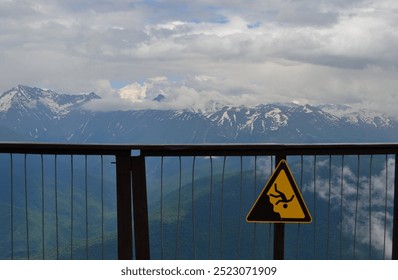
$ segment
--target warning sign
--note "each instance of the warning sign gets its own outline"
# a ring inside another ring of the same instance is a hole
[[[281,160],[268,182],[260,194],[246,218],[247,222],[295,223],[310,223],[312,220],[311,216],[304,201],[286,161]]]

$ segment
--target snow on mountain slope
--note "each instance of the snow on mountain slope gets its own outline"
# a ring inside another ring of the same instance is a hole
[[[286,126],[288,121],[288,115],[279,108],[274,105],[260,105],[252,108],[243,106],[237,107],[224,106],[221,110],[204,115],[219,127],[233,127],[236,131],[245,130],[253,133],[257,131],[276,130],[280,127]]]
[[[343,121],[350,124],[354,125],[358,125],[365,124],[370,125],[374,127],[385,128],[392,127],[394,126],[395,118],[390,117],[385,114],[367,109],[361,109],[357,110],[347,105],[333,105],[329,104],[327,105],[323,105],[319,106],[320,109],[339,118]]]
[[[0,113],[6,114],[11,109],[27,112],[34,110],[34,109],[47,110],[56,116],[61,117],[70,113],[70,111],[91,100],[101,98],[94,93],[76,95],[60,94],[51,90],[47,90],[20,85],[6,92],[0,96]]]
[[[339,142],[396,142],[398,138],[398,123],[396,119],[363,109],[356,111],[347,106],[337,105],[328,105],[318,106],[291,104],[265,104],[252,107],[244,106],[213,106],[211,110],[199,111],[191,110],[141,110],[98,112],[86,110],[84,104],[100,97],[93,93],[76,95],[60,94],[54,91],[24,86],[18,86],[0,95],[0,125],[28,138],[37,141],[135,143],[216,143],[234,142],[244,143]]]
[[[81,122],[73,116],[80,115],[85,115],[82,105],[91,100],[99,98],[95,93],[74,95],[60,94],[54,91],[20,85],[4,93],[0,97],[0,116],[1,124],[16,132],[24,135],[32,139],[43,140],[50,138],[57,141],[64,141],[64,134],[67,128],[73,125],[74,121]],[[69,116],[74,120],[72,121],[59,123],[59,121]]]

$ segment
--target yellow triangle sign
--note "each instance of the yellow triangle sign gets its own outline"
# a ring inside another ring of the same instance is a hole
[[[247,222],[272,223],[311,223],[312,218],[299,190],[292,174],[285,160],[282,160],[278,165],[248,214],[246,218]]]

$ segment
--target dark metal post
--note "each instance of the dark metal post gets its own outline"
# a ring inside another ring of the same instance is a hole
[[[273,251],[275,260],[282,260],[284,259],[284,255],[285,231],[285,224],[283,223],[274,223],[274,251]],[[278,166],[279,162],[282,160],[286,159],[286,155],[278,154],[276,156],[275,167]]]
[[[135,237],[135,241],[136,259],[146,260],[150,258],[149,231],[148,220],[147,189],[146,188],[146,179],[145,156],[135,156],[131,158],[133,177],[132,175],[133,197],[134,228]]]
[[[396,154],[395,156],[395,160],[394,189],[394,202],[393,223],[393,231],[392,250],[392,259],[394,260],[398,260],[398,154]]]
[[[116,156],[116,160],[117,202],[117,212],[118,234],[118,259],[123,260],[131,260],[133,256],[132,253],[132,229],[131,196],[131,157],[129,153],[125,155],[120,155]]]

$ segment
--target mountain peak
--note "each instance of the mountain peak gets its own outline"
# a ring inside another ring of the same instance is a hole
[[[152,100],[154,101],[161,102],[166,98],[165,95],[161,94],[159,94]]]
[[[94,93],[84,94],[77,94],[73,95],[67,94],[61,94],[51,90],[44,89],[22,85],[18,85],[0,96],[0,113],[6,114],[9,110],[26,111],[30,111],[35,108],[52,112],[50,113],[59,116],[65,116],[72,110],[80,107],[85,103],[91,100],[101,98]]]

